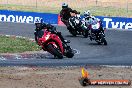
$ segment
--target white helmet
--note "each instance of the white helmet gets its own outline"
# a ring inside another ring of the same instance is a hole
[[[80,14],[78,14],[76,15],[77,19],[81,19],[81,18]]]
[[[86,10],[88,11],[84,11],[84,17],[90,17],[91,15],[90,10]]]
[[[62,3],[62,8],[68,8],[68,4],[66,3]]]

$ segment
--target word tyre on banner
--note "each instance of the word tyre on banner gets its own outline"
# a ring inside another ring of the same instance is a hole
[[[97,16],[97,18],[101,19],[103,22],[103,26],[107,28],[118,29],[132,29],[132,18],[128,18],[118,17],[107,17]]]
[[[94,16],[97,18],[101,19],[103,22],[103,27],[107,28],[118,29],[132,29],[132,18],[116,17],[110,17],[98,16]],[[60,16],[58,14],[58,25],[64,25],[62,21],[61,20]],[[81,16],[82,18],[84,17],[82,16]]]

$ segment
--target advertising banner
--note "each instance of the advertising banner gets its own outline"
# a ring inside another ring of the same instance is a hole
[[[103,22],[104,29],[105,28],[118,29],[132,29],[132,18],[118,17],[112,17],[98,16],[94,16],[97,18],[101,19]],[[61,21],[61,19],[58,14],[58,24],[60,25],[64,25]],[[83,16],[82,17],[83,19]]]
[[[18,11],[4,10],[0,10],[0,21],[3,22],[10,22],[25,23],[35,23],[35,21],[41,18],[43,18],[44,22],[53,24],[64,25],[62,21],[61,23],[61,19],[59,15],[57,14],[45,13],[29,12]],[[132,18],[118,17],[112,17],[98,16],[94,16],[97,18],[101,19],[103,22],[104,29],[105,28],[120,29],[132,29]]]
[[[132,29],[132,18],[118,17],[109,17],[99,16],[95,16],[98,18],[102,20],[103,22],[103,26],[106,28],[119,29]]]
[[[41,18],[43,18],[44,21],[48,23],[55,24],[58,22],[58,18],[57,20],[58,16],[57,14],[42,13],[32,12],[28,12],[16,11],[4,10],[0,10],[0,21],[9,22],[25,23],[33,23],[37,20]]]

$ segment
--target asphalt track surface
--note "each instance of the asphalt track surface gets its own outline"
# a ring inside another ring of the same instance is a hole
[[[6,66],[10,65],[11,67],[13,65],[17,66],[23,65],[34,66],[67,66],[86,65],[132,65],[132,31],[126,30],[128,31],[121,30],[115,29],[117,30],[106,30],[106,39],[108,43],[108,45],[107,46],[101,45],[96,45],[98,44],[94,41],[90,41],[89,38],[83,38],[82,36],[74,37],[69,33],[65,27],[58,27],[57,25],[57,30],[62,32],[62,35],[67,39],[71,41],[70,46],[78,51],[79,51],[73,58],[55,59],[52,56],[46,57],[45,56],[40,58],[34,57],[33,57],[29,59],[16,59],[0,60],[0,66]],[[0,23],[0,34],[13,35],[22,36],[32,38],[34,38],[34,30],[35,26],[32,24],[13,23]]]

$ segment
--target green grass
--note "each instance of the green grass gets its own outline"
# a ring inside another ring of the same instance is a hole
[[[108,7],[94,6],[90,6],[92,7],[80,8],[72,8],[75,9],[81,12],[82,13],[86,10],[91,10],[92,14],[96,16],[96,15],[99,16],[117,16],[128,17],[132,17],[132,10],[129,9],[127,13],[127,10],[124,8],[120,8]],[[11,10],[26,11],[33,12],[37,12],[52,13],[59,13],[61,9],[62,8],[57,7],[53,8],[54,7],[47,7],[45,6],[41,7],[37,7],[37,8],[34,6],[30,6],[16,5],[9,4],[7,5],[0,5],[0,9]]]
[[[27,39],[21,38],[10,37],[4,36],[0,36],[0,53],[21,53],[27,51],[36,51],[40,50],[39,46],[34,42],[31,41]]]

